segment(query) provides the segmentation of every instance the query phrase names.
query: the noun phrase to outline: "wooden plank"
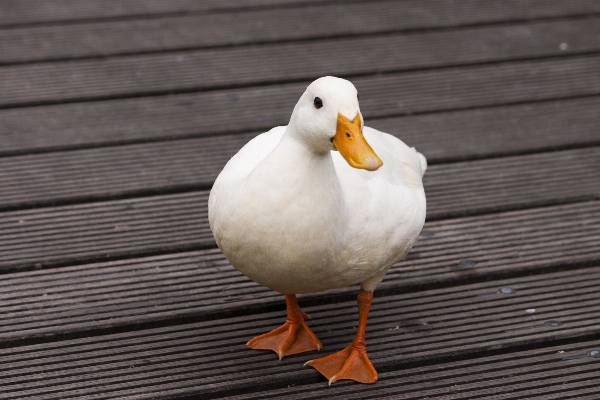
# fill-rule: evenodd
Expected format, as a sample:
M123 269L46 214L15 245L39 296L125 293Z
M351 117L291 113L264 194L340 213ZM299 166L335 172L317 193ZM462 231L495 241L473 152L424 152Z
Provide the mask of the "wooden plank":
M4 29L0 30L0 63L21 62L183 49L320 38L338 36L367 34L415 29L444 28L465 25L587 15L600 12L600 4L593 0L573 0L568 3L558 0L531 0L527 2L509 0L501 3L482 0L453 0L442 2L431 0L408 0L400 2L389 1L337 4L326 4L318 6L218 13L160 18L69 24L54 26L31 26Z
M5 228L0 235L3 239L0 263L6 268L40 265L57 265L76 262L91 258L97 260L137 253L141 251L162 252L196 248L214 245L212 234L208 226L207 213L207 200L208 192L194 192L177 195L163 196L69 206L1 214L2 224Z
M232 9L242 9L267 6L271 7L286 4L311 4L317 2L313 0L205 0L201 1L189 0L172 0L168 1L154 0L99 0L82 2L77 0L0 0L0 26L10 26L26 24L47 23L53 23L70 21L91 20L147 16L161 16L167 14L182 14ZM319 0L319 3L330 2L326 0Z
M110 331L125 326L164 323L174 320L206 320L233 314L247 314L281 307L283 299L278 293L254 283L233 268L218 249L207 250L9 274L4 275L0 284L0 343L51 337L84 332ZM475 279L487 279L508 274L519 275L600 262L600 202L585 203L426 223L423 234L408 257L390 270L378 289L378 293L401 293L429 286L446 286ZM304 303L326 303L354 296L358 288L352 287L323 294L300 296ZM496 289L491 295L500 298Z
M182 137L213 135L218 133L245 132L287 124L292 109L309 82L271 86L212 91L198 93L47 106L0 110L0 148L6 155L35 149L68 148ZM596 95L600 94L600 56L579 56L565 59L553 59L403 73L352 79L361 94L361 109L367 122L375 118L526 102L551 100L559 98Z
M324 390L323 383L319 383L266 391L262 391L258 393L227 397L228 400L242 400L274 398L299 399L321 399L326 397L330 399L398 398L419 400L424 398L465 399L481 398L492 399L565 399L569 398L586 399L595 399L599 392L595 379L600 371L600 361L587 353L600 350L600 341L594 341L556 346L452 362L436 365L403 369L398 371L380 373L376 386L357 385L345 382Z
M247 47L132 56L94 60L11 66L0 68L0 106L95 99L213 89L221 87L244 86L298 80L307 80L320 76L332 75L345 77L368 74L423 68L590 52L600 50L600 19L586 19L474 28L451 31L341 39ZM568 47L564 51L560 45L565 42Z
M574 146L598 145L600 138L600 122L597 117L600 107L600 97L586 98L488 108L421 115L367 120L367 124L375 128L395 135L418 149L427 156L428 162L435 163L477 158L495 157L529 152L565 149Z
M428 197L428 205L432 207L427 219L432 219L518 208L525 206L552 204L569 201L598 198L600 194L600 148L594 148L575 150L465 162L433 166L430 174L425 174L424 183Z
M7 210L80 201L103 200L128 196L203 189L209 188L227 161L255 134L249 133L123 146L48 153L0 158L0 184L4 189L0 194L0 210ZM425 154L431 167L426 176L427 192L444 192L451 188L434 188L435 179L445 167L432 166L441 161L477 158L577 146L600 145L600 122L597 117L600 106L600 97L506 107L373 120L375 127L396 135ZM556 168L565 168L574 162L579 172L567 172L573 176L578 173L592 177L598 166L593 159L599 156L597 149L580 152L560 152L532 158L550 166L545 172L548 176L537 175L541 181L567 173ZM520 168L525 168L525 159L517 158L514 166L510 158L505 167L502 161L488 161L491 177L504 178L492 169L499 167L515 179L523 177ZM578 162L571 159L572 154L581 154L582 159ZM498 189L495 182L483 186ZM473 196L483 189L473 188ZM525 196L516 196L519 202Z
M318 382L326 389L326 382L312 369L301 367L306 360L340 349L350 341L355 331L356 316L355 301L304 308L312 315L310 326L323 343L326 352L303 354L286 358L280 363L272 352L249 351L243 345L248 338L280 324L284 317L283 311L102 336L25 346L0 350L0 381L4 392L20 398L44 398L82 396L92 399L111 398L156 398L160 395L201 395L214 397L258 389L283 387ZM508 352L542 344L555 345L560 341L575 343L600 333L599 306L595 289L600 282L600 267L481 283L436 290L375 298L367 329L367 340L371 361L382 371L401 371L423 361L446 360L491 355L501 349ZM562 344L561 349L575 355L584 348ZM485 295L509 286L516 291L512 294ZM329 390L348 390L348 384L341 384ZM533 315L524 310L536 309ZM42 375L44 379L31 379ZM441 366L431 366L434 371Z
M37 264L44 266L53 266L144 254L214 246L213 238L207 222L207 208L208 190L188 193L25 210L0 213L0 269L7 270L32 268ZM428 220L457 216L599 198L600 176L600 148L582 149L432 166L426 175L425 184L428 201ZM87 186L78 189L85 191Z
M32 197L20 198L14 205L36 200L32 187L44 192L43 198L53 201L69 199L60 195L81 187L89 180L95 184L85 190L88 196L105 193L116 197L125 190L148 189L168 190L187 185L210 185L230 157L256 134L246 134L222 136L76 151L61 152L0 159L0 181L18 199L20 191ZM396 135L425 154L430 164L451 160L499 155L597 144L600 130L597 114L600 109L600 97L588 98L494 108L370 120L376 128ZM118 178L127 174L137 186L118 189L124 183ZM2 203L5 208L12 203L6 197ZM163 173L158 179L150 180L158 171ZM82 165L90 166L84 172ZM65 174L70 181L65 183Z

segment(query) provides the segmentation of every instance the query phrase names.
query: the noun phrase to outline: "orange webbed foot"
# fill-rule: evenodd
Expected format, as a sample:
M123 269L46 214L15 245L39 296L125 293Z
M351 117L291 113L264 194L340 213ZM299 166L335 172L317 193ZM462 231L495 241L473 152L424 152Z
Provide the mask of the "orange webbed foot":
M288 317L285 323L281 327L277 328L272 331L254 338L245 344L248 348L260 350L272 350L278 354L280 361L284 356L322 349L322 344L306 324L303 320L311 318L306 313L302 311L298 305L294 295L286 295L286 299L288 312Z
M308 361L304 366L311 366L316 369L329 380L329 385L343 379L353 380L362 383L375 383L379 377L368 357L364 346L356 346L353 344L340 351L325 357Z
M357 332L354 340L349 346L340 351L325 357L308 361L304 366L311 366L316 369L329 380L329 385L343 379L353 380L362 383L367 383L371 384L376 382L378 378L377 373L367 355L365 341L365 334L367 318L373 297L373 293L365 290L361 289L357 298L359 313L359 323Z
M280 360L285 356L316 350L321 350L322 346L319 340L310 329L303 321L297 322L287 320L285 324L268 333L256 337L250 340L246 345L248 348L262 350L272 350L278 354Z

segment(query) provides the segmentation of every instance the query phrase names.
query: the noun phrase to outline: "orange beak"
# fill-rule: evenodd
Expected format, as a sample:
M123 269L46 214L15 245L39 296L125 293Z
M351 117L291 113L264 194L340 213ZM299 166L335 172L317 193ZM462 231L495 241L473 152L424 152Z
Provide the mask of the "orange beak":
M366 141L363 135L361 127L361 120L358 112L352 121L338 113L336 133L332 141L335 147L348 163L352 167L371 171L375 171L384 164Z

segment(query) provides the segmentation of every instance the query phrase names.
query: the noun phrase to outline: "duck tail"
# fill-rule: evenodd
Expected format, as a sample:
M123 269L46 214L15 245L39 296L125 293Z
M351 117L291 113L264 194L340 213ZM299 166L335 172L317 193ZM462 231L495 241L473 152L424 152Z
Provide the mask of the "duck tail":
M418 156L420 160L421 168L421 177L423 177L427 169L428 163L427 165L427 161L424 155L419 152L413 147L412 149L415 151Z

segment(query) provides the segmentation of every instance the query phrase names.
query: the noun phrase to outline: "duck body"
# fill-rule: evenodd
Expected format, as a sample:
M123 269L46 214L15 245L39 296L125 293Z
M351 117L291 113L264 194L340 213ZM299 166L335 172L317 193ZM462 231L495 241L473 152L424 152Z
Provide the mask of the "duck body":
M284 126L275 128L253 139L230 160L216 181L209 199L209 219L217 243L232 265L255 282L284 294L319 292L361 283L365 290L373 291L390 267L404 257L412 247L424 223L426 203L421 179L425 166L420 155L394 136L367 127L363 129L364 137L384 163L376 172L352 168L337 151L315 153L307 149Z
M227 164L216 180L209 198L209 220L216 242L232 265L253 281L286 295L287 319L282 326L248 341L247 347L259 350L274 350L280 357L321 349L321 343L305 322L308 317L299 307L295 294L319 292L361 283L357 300L359 313L357 334L349 346L331 355L306 362L328 379L330 384L344 378L364 383L376 383L377 374L366 353L365 337L367 318L375 289L389 268L404 257L417 239L425 220L426 202L421 178L427 167L425 157L395 137L364 126L355 87L347 80L326 76L310 84L294 108L289 124L259 135L242 148Z

